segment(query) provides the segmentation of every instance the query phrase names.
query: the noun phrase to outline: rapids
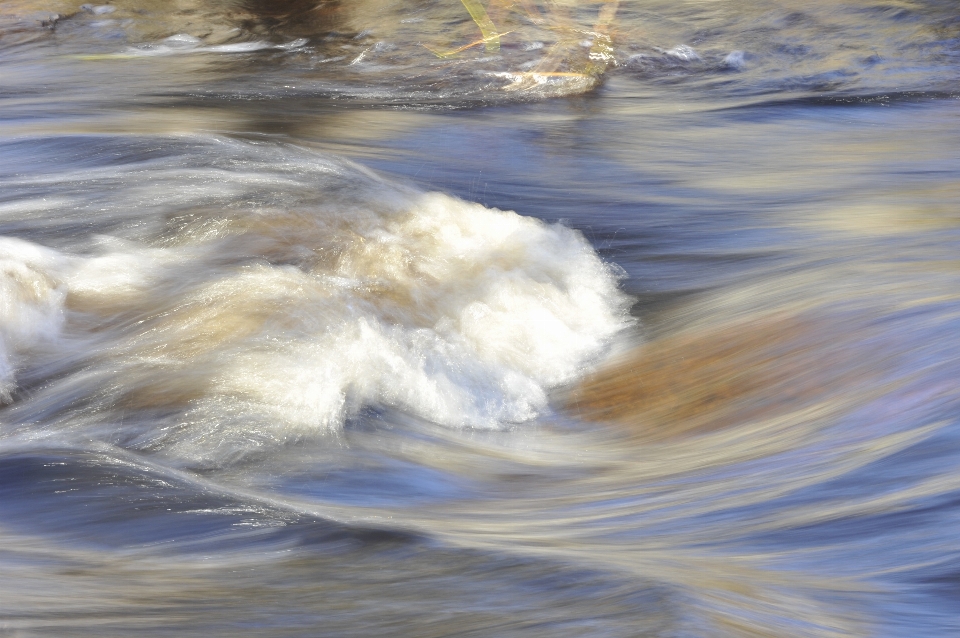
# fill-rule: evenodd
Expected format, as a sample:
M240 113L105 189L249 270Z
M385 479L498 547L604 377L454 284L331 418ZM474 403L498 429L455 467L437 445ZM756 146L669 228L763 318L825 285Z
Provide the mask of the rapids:
M956 635L960 576L960 261L960 17L948 0L817 0L800 6L775 0L449 1L114 0L105 3L11 0L0 5L0 636L413 636L903 637Z

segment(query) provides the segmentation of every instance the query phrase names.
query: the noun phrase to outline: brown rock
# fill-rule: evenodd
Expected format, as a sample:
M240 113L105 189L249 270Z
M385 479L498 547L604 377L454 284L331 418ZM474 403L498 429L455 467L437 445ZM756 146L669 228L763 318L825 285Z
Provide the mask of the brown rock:
M800 409L821 401L844 384L874 373L883 365L880 353L851 352L843 342L851 327L815 317L775 315L709 329L693 330L649 342L584 380L568 397L565 408L587 421L606 422L627 427L643 438L659 439L699 434Z

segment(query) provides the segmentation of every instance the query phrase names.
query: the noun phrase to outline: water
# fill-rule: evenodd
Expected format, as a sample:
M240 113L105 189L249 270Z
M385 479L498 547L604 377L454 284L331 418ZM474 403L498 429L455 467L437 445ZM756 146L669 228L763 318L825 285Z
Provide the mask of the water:
M953 2L643 2L486 5L501 36L497 51L459 3L160 2L128 0L93 6L15 0L0 14L0 635L527 636L948 636L957 634L960 425L960 268L959 20Z

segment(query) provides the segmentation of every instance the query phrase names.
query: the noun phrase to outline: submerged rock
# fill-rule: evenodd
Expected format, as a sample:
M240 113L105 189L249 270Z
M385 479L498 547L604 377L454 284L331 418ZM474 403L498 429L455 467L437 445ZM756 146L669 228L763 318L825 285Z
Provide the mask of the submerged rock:
M567 398L566 409L587 421L605 422L628 428L635 436L655 440L701 434L732 426L777 417L825 402L846 377L853 378L880 369L878 353L851 352L850 343L844 343L842 327L821 316L777 315L705 329L691 330L654 340L638 348L585 379Z
M80 10L97 15L104 15L112 13L116 11L116 7L111 5L99 5L85 4L80 6Z

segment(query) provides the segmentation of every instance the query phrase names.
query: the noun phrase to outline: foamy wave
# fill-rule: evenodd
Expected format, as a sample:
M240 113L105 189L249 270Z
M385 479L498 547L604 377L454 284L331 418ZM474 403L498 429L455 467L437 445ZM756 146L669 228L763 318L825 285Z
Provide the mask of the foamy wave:
M18 361L23 353L39 343L57 337L63 322L63 304L65 289L57 275L64 261L57 253L18 239L0 237L0 403L8 402L15 387L15 373Z
M66 308L70 347L91 350L71 355L88 361L87 413L144 412L160 419L140 421L142 430L123 434L136 446L168 450L181 458L231 457L249 448L335 430L365 406L389 407L450 427L494 428L534 418L546 408L549 388L577 379L615 333L627 325L627 298L618 290L616 270L601 261L581 233L510 212L490 209L440 194L409 194L371 183L350 183L347 193L365 193L270 208L240 204L187 206L162 218L152 239L122 240L105 236L86 246L84 256L67 256L23 242L7 240L20 257L5 260L3 322L5 384L12 384L11 352L22 352L39 339L56 337ZM223 189L223 174L216 174L210 188ZM158 171L157 187L164 188L166 177Z
M233 396L280 422L305 427L338 427L349 413L364 405L382 404L401 408L436 422L456 426L489 427L533 418L546 404L546 388L573 379L609 337L623 326L623 299L610 268L601 262L579 233L512 213L488 209L438 194L424 195L407 211L378 225L368 224L347 245L332 267L316 264L306 269L258 265L197 292L197 298L221 308L242 304L247 317L270 308L282 308L283 328L277 331L264 321L247 349L217 375L213 397Z

